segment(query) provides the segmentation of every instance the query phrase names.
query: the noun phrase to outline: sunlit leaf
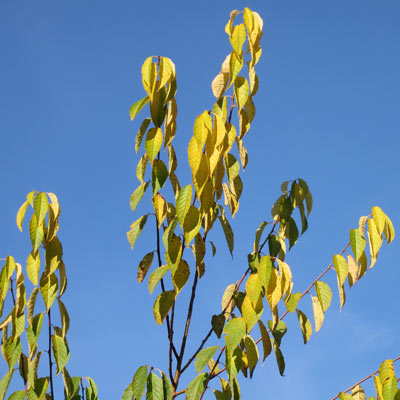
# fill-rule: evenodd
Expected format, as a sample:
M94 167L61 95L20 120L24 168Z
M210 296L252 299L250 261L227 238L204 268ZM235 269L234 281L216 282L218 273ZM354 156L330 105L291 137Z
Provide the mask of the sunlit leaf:
M150 100L148 96L147 96L142 99L139 100L132 104L129 111L130 117L130 118L132 121L141 110L149 101Z
M26 211L27 207L29 203L28 201L25 201L18 210L16 220L17 225L21 232L22 232L22 226Z
M333 258L333 264L334 264L338 279L340 285L343 285L345 281L348 274L348 265L345 258L343 256L339 255L334 255Z
M246 325L244 319L240 317L229 320L226 324L223 331L226 335L225 340L227 351L228 353L232 353L234 349L240 342L246 332Z
M329 286L329 285L322 281L316 281L315 286L317 294L319 300L323 311L325 312L329 307L331 303L332 296L332 292Z
M131 224L129 233L128 231L127 233L127 237L133 251L133 249L135 244L147 221L148 215L144 215L137 220Z
M153 208L154 208L158 224L159 228L162 224L167 214L167 203L165 199L161 194L157 193L153 198L152 200L153 204Z
M132 211L134 211L141 200L149 184L150 183L147 182L143 183L134 191L130 197L130 206Z
M362 236L359 230L357 229L351 229L350 232L350 239L351 247L355 257L355 260L358 261L362 254L364 250L366 245L366 241Z
M209 361L214 355L219 348L219 346L212 346L214 347L209 347L200 351L196 356L197 360L195 362L195 367L198 374L202 371Z
M312 296L312 301L314 317L315 325L315 331L318 332L321 327L324 320L324 312L323 312L321 304L318 298L319 297Z
M57 295L58 289L58 281L57 277L54 273L48 274L44 272L40 280L40 291L44 301L47 311L50 309Z
M181 226L183 225L185 217L190 207L192 199L192 195L193 191L192 185L187 185L183 187L182 187L180 191L179 192L176 203L176 213Z
M140 366L136 371L133 378L132 385L132 392L133 396L137 399L141 399L143 395L146 386L147 378L147 366Z
M206 372L195 377L189 384L185 392L186 396L186 400L199 400L201 395L205 389L205 386L208 379L208 375Z
M276 359L278 366L279 372L281 376L284 376L285 364L284 358L280 349L278 345L274 339L272 338L270 338L271 344L275 354Z
M271 343L269 335L267 330L263 322L259 318L258 323L261 335L262 342L263 348L263 363L265 360L271 352L272 346L271 348Z
M312 333L312 327L310 322L306 315L301 311L298 309L296 309L297 314L299 322L303 337L304 344L306 344L308 341Z
M235 79L234 86L234 91L239 110L243 110L242 109L245 105L248 99L249 95L249 88L248 81L243 77L239 76Z
M160 294L157 298L153 306L153 311L154 317L157 323L157 324L161 325L163 322L168 313L172 306L175 299L175 292L173 291L165 291Z
M163 140L163 135L162 130L158 127L154 127L156 128L150 128L147 133L145 143L145 149L147 154L150 161L151 163L154 160L161 148Z
M250 379L252 376L255 368L258 362L259 356L257 346L251 336L247 335L244 339L245 348L248 361L248 366L250 374Z
M70 354L68 346L65 338L62 337L55 334L51 336L52 342L52 346L53 352L57 367L57 374L59 374L63 368L64 368L68 361Z

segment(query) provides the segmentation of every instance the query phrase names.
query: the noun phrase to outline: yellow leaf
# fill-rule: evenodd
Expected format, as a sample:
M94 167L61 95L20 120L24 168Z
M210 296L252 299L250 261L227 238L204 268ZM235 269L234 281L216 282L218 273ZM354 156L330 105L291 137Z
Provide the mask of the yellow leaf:
M22 232L22 225L26 211L27 207L29 203L28 201L25 201L18 210L16 220L17 225L21 232Z
M236 16L239 12L238 10L233 10L230 14L230 18L226 26L225 27L225 32L229 35L231 35L232 28L232 24Z
M370 243L370 248L371 258L377 258L379 250L382 244L382 239L378 231L374 220L369 218L368 223L368 231ZM372 266L372 261L371 263L371 268Z
M201 159L201 150L195 137L192 137L189 143L188 148L188 159L192 172L193 175L195 175L200 165Z
M162 224L166 216L167 212L167 205L166 201L162 195L158 193L159 194L154 195L152 200L159 228Z
M201 227L201 220L200 215L198 209L194 206L190 206L188 211L186 214L183 225L185 241L187 247L189 245L192 240L197 234L199 231Z
M204 111L203 113L196 118L193 129L195 139L197 140L198 146L200 150L202 149L207 139L208 133L209 135L209 130L208 126L212 125L211 124L211 120L209 115L207 111Z
M235 26L234 26L231 33L230 38L231 44L235 52L238 56L242 56L242 48L244 43L246 39L246 33L244 24L239 24Z
M211 85L213 94L219 100L224 93L228 85L229 79L229 74L227 73L220 72L214 79Z
M254 309L259 301L259 298L261 294L261 289L262 287L261 282L259 278L259 274L257 273L253 273L255 274L251 274L247 280L246 285L246 292L251 302Z
M242 57L238 57L234 51L233 51L230 57L229 61L229 65L230 81L231 83L235 81L237 77L243 66L243 61Z
M349 286L351 287L357 282L358 278L358 266L356 262L352 256L350 255L347 256L347 257L349 269L349 273L348 278Z
M373 219L375 223L379 235L383 235L382 234L384 230L385 224L386 217L385 219L385 214L381 209L380 207L374 206L376 207L372 207L372 213Z
M348 265L344 257L340 255L334 255L333 257L333 261L337 275L339 284L342 286L343 285L348 274Z
M392 223L388 216L385 213L385 224L384 233L386 237L388 243L389 245L394 238L395 236L395 231Z
M282 296L281 289L281 284L280 277L276 269L272 268L267 290L266 293L267 300L269 304L272 311L275 309L280 300Z
M313 296L311 296L312 298L312 302L314 315L315 325L315 331L318 332L322 325L324 320L324 313L322 309L322 307L317 297Z
M150 98L151 100L153 97L153 93L155 88L157 75L156 65L152 62L152 57L148 57L143 64L142 69L142 80L143 86L146 92Z
M159 72L159 87L163 87L170 79L175 77L176 73L175 72L175 65L169 58L165 57L161 57L160 61Z
M339 294L340 300L340 309L342 309L345 303L346 299L346 295L344 289L344 285L340 283L339 278L340 277L337 277L338 287Z
M317 295L323 311L325 312L329 307L331 302L332 297L332 293L330 288L329 285L322 281L317 281L315 284Z
M241 310L242 316L246 324L246 329L247 333L249 333L257 322L259 318L251 303L251 301L248 295L247 294L244 298L241 308Z

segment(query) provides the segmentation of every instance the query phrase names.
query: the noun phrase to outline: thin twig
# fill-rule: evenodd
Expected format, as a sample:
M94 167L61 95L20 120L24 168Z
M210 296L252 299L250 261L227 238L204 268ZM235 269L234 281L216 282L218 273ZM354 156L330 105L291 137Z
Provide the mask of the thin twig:
M347 389L343 392L341 393L346 393L352 390L357 386L369 379L378 373L379 373L379 369L377 370L361 380ZM393 362L393 363L399 360L400 358L400 356L399 356L392 360ZM339 395L335 396L330 400L334 400L339 398Z
M49 375L51 394L51 399L54 400L53 378L52 372L52 368L53 364L51 354L51 310L49 309L47 313L48 317L48 348L49 368Z
M14 279L10 278L10 289L12 297L14 307L16 304L16 300L13 287L13 280Z

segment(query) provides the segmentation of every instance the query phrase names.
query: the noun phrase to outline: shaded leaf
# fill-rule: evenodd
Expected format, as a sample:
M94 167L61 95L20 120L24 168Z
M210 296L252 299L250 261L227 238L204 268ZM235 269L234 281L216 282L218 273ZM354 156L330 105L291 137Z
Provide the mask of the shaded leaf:
M132 211L134 211L141 200L149 184L150 183L147 182L143 183L134 191L130 197L130 206Z
M297 308L296 311L301 329L303 337L304 344L306 344L308 341L312 333L312 327L310 322L306 315L301 311Z
M133 249L137 239L142 231L147 221L148 215L144 215L137 220L131 224L129 233L128 231L127 233L127 237L133 251Z
M154 251L147 253L140 262L138 267L137 276L137 281L141 283L144 279L148 271L151 266L154 256Z
M260 318L258 321L258 323L261 335L262 342L263 348L263 363L265 360L271 352L272 346L271 348L271 343L269 335L267 330Z
M155 302L153 307L153 311L154 317L157 323L157 324L161 325L163 322L168 313L172 306L175 299L175 292L173 291L165 291L160 294L157 298Z

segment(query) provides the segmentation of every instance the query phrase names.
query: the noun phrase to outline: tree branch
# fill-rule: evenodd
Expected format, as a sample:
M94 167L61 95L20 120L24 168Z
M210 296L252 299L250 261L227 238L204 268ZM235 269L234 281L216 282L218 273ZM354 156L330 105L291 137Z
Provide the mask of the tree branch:
M341 393L346 393L352 390L357 386L369 379L378 373L379 373L379 369L377 370L361 380L352 386L347 389L343 392ZM399 356L392 360L393 362L393 363L399 360L400 358L400 356ZM331 399L331 400L335 400L339 398L339 395L336 396Z

